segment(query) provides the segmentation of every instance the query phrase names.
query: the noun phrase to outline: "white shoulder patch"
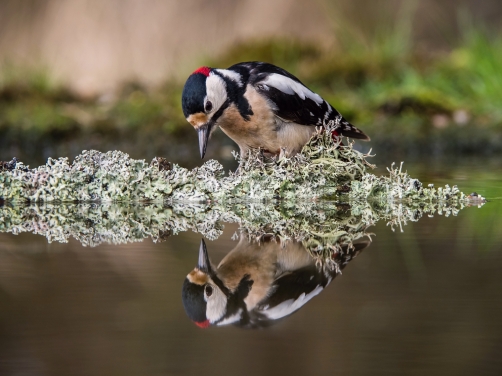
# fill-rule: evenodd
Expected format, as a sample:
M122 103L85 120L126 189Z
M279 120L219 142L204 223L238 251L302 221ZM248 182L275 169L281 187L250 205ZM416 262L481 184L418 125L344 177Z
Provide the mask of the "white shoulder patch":
M232 324L240 320L242 316L242 309L239 309L239 311L237 313L226 318L217 323L218 326L222 326Z
M242 87L242 78L240 74L236 72L230 70L222 69L216 69L217 72L226 77L234 81L238 84L238 86Z
M303 85L285 76L276 73L272 73L264 80L260 83L268 85L277 89L283 92L283 93L291 95L296 94L302 99L308 98L320 105L323 103L323 99L317 94L313 92Z
M310 300L315 296L319 294L323 289L322 285L318 285L315 289L308 294L303 293L295 300L291 299L283 302L274 307L264 311L264 314L269 318L275 320L280 318L285 317L293 313L299 309Z

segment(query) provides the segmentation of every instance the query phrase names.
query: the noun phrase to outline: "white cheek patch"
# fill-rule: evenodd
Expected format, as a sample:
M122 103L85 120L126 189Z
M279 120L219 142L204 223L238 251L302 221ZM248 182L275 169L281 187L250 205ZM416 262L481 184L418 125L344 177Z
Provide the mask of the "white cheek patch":
M217 75L213 74L210 74L206 81L207 100L211 101L212 105L212 109L210 113L216 112L223 104L226 101L227 97L226 85L223 79Z
M213 294L207 298L207 305L206 316L209 321L213 323L219 320L224 316L226 312L227 298L225 294L217 287L213 285Z
M303 85L285 76L278 74L275 73L271 74L264 80L260 83L276 88L286 94L292 95L296 94L303 100L307 98L311 99L319 105L323 104L323 99L317 94L313 92L307 88Z

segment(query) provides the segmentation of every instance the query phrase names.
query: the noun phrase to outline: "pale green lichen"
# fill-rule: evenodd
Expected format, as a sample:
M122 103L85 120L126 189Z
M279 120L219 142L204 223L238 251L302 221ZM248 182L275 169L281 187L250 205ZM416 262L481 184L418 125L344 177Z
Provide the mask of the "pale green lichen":
M290 158L286 157L269 159L264 158L259 151L255 150L249 152L245 159L241 159L238 172L221 180L226 192L222 195L217 197L230 197L236 199L245 199L264 200L276 198L289 199L312 199L337 197L344 193L352 180L359 180L372 165L367 162L366 155L353 149L351 144L344 146L332 139L330 131L326 132L319 129L302 151Z
M167 236L190 230L200 233L210 239L217 239L222 233L224 223L236 223L252 238L259 239L264 236L273 236L284 242L293 240L302 241L311 254L322 255L327 251L336 249L368 235L365 230L379 221L384 221L393 227L405 225L409 221L416 221L425 214L430 215L435 214L455 215L465 206L461 202L454 204L432 204L415 207L406 203L388 203L380 205L372 205L368 202L341 204L333 202L316 202L312 201L294 202L283 200L272 205L256 202L245 202L230 204L218 204L179 202L169 205L158 203L100 203L60 204L47 203L24 205L3 204L0 208L0 232L19 234L23 232L29 232L45 236L50 241L67 242L70 237L74 237L84 245L93 246L106 242L115 244L139 241L149 237L156 241L160 241Z
M180 201L202 201L235 202L245 200L263 201L278 198L289 200L316 199L333 199L383 201L413 201L428 202L447 201L452 202L469 200L455 187L436 188L431 187L424 188L420 182L399 169L391 168L389 177L378 177L366 171L373 166L367 162L368 155L354 150L351 144L345 146L333 140L330 133L319 130L301 152L292 157L267 159L257 150L250 151L246 158L241 160L238 171L225 176L222 165L213 159L192 170L175 165L171 166L159 157L149 164L142 160L131 159L127 154L117 151L103 153L96 151L84 151L70 164L67 158L49 159L46 165L31 169L16 160L3 164L0 169L0 199L10 202L76 202L161 201L175 202Z
M190 171L157 157L149 164L142 160L131 159L127 154L117 151L112 152L84 151L70 164L66 158L49 159L46 165L31 169L16 160L0 164L0 232L20 233L29 232L45 236L48 241L67 242L71 236L86 246L95 246L105 242L114 244L134 242L149 238L157 242L182 231L193 230L212 240L221 236L224 222L238 223L241 231L254 240L272 236L281 242L301 241L309 253L322 265L339 271L338 255L350 255L353 243L370 236L366 229L379 221L384 221L394 229L403 227L410 221L416 221L426 214L455 215L465 206L484 204L481 196L465 196L456 186L440 188L424 187L400 168L390 167L388 176L379 177L368 172L373 166L367 162L368 155L355 151L350 143L345 146L333 140L329 129L316 133L302 151L294 156L268 159L258 150L251 150L244 160L239 158L239 171L225 176L222 165L213 159Z
M51 202L56 201L62 202L77 201L120 201L151 200L160 199L172 193L172 186L168 178L169 171L160 169L156 158L149 165L143 160L134 160L124 153L116 151L105 153L101 153L97 151L83 151L70 165L67 158L49 159L47 164L34 169L29 169L20 162L16 163L15 168L0 173L0 197L7 201Z
M176 213L169 207L165 207L161 204L114 204L110 203L100 204L91 203L75 204L61 204L43 203L26 206L6 205L0 208L0 232L8 232L16 235L25 232L29 232L45 236L49 242L67 242L69 238L73 237L86 246L94 246L104 243L120 244L141 241L146 238L151 238L155 241L161 240L167 236L174 235L184 231L192 230L200 233L211 239L217 238L222 233L221 215L216 211L209 211L201 218L202 211L195 205L189 209L181 210Z
M423 204L435 202L445 202L454 203L471 200L474 197L470 197L461 192L456 185L435 188L433 184L429 184L428 187L424 187L420 181L412 178L406 172L402 170L403 164L402 162L399 168L395 168L393 163L388 170L390 176L383 176L379 177L368 173L364 174L361 179L352 181L349 196L351 200L368 200L381 202L391 200L405 202L419 202ZM484 198L477 198L482 201Z

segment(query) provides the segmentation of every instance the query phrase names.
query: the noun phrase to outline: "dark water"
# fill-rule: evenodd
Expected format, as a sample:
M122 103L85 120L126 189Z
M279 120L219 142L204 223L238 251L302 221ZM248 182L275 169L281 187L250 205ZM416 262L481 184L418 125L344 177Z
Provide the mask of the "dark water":
M492 200L480 208L472 207L461 210L457 216L426 216L393 232L383 221L368 230L374 234L372 243L361 251L326 288L295 312L264 329L244 329L234 325L199 328L186 316L181 295L183 281L197 263L201 235L190 231L168 237L165 242L155 243L148 239L141 242L119 245L102 244L93 248L83 246L73 238L67 243L48 243L45 237L32 234L0 234L0 375L255 375L260 374L377 375L500 375L502 370L502 169L499 161L465 159L441 164L429 162L409 164L409 172L426 183L455 184L464 192L476 191ZM206 241L209 256L215 265L234 249L234 253L245 252L231 236L237 231L237 224L227 224L218 240ZM267 263L276 274L280 261Z

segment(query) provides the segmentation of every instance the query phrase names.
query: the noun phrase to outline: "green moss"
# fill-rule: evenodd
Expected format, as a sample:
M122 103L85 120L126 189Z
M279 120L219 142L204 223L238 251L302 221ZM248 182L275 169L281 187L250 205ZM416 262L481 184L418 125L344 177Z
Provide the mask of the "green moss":
M385 27L363 34L355 27L338 22L336 46L323 47L315 43L288 39L264 39L244 42L233 46L219 56L201 59L203 63L217 67L226 67L241 61L260 60L271 62L287 69L324 97L351 121L372 137L373 145L417 151L430 150L431 140L444 151L490 152L502 150L502 71L499 66L502 59L502 35L498 32L481 30L466 21L460 25L462 32L460 37L449 51L425 51L416 45L411 31L413 9L403 8L398 17L388 19ZM0 129L3 135L0 146L4 148L15 142L22 149L31 149L34 142L38 144L47 140L77 142L85 138L92 139L97 134L105 145L118 141L139 149L144 142L168 135L173 142L178 142L192 131L183 116L180 99L184 78L167 80L159 89L149 89L136 82L128 82L114 95L82 97L54 81L47 73L40 69L29 71L7 66L0 74Z
M270 62L282 67L287 70L297 72L306 68L306 64L316 61L322 57L324 51L315 44L292 39L282 38L277 39L268 39L248 40L230 47L228 50L216 58L210 58L205 62L208 66L219 67L228 67L236 63L246 61L261 61Z

